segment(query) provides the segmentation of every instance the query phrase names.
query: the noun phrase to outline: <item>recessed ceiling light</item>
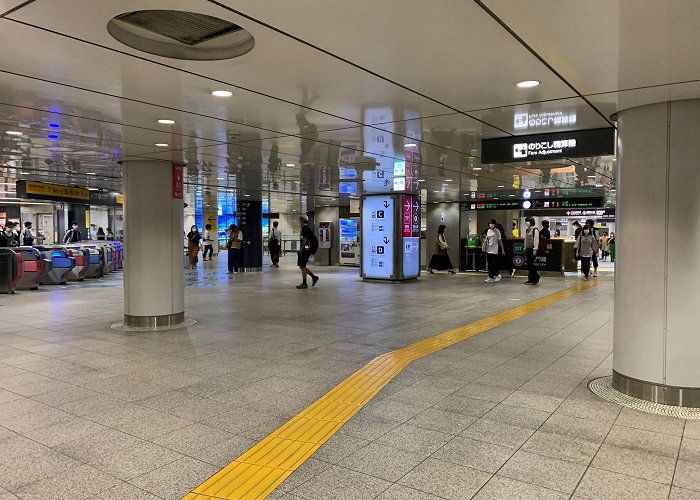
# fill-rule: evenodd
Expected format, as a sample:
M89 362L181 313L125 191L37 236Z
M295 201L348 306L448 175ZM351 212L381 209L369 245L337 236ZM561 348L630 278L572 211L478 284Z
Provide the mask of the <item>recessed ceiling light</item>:
M58 123L53 122L49 123L49 125L50 128L54 128L56 129L60 128L60 124Z
M504 188L506 186L502 185L499 185L496 187L500 188Z
M296 165L293 163L288 163L284 165L287 167L293 167Z
M445 179L445 182L452 182L452 179Z
M170 119L160 119L159 118L158 123L163 124L171 125L175 123L175 121Z
M27 172L22 171L18 173L20 174L18 175L29 175L29 173Z
M156 143L155 146L158 147L168 147L168 144L166 143Z
M425 179L418 179L418 182L425 182Z
M94 172L86 172L86 175L96 175L96 173Z
M515 197L515 194L509 194L509 197Z
M230 97L233 95L232 92L224 90L214 90L216 91L212 91L212 95L216 96L217 97Z
M52 134L54 133L46 135L48 136L46 137L51 140L57 140L59 138L58 134Z
M473 169L471 170L478 171L482 170L482 167L473 167Z
M19 136L23 135L23 133L18 131L6 131L6 134L10 135Z
M248 194L244 194L244 197L250 197L250 195Z
M538 86L541 82L534 80L526 80L520 82L516 84L517 87L522 88L530 88Z
M586 177L590 178L596 178L596 176L594 175L590 175Z
M403 147L417 147L417 144L415 143L408 143L403 145L405 146Z
M98 189L99 188L89 187L88 190L91 191L97 191Z

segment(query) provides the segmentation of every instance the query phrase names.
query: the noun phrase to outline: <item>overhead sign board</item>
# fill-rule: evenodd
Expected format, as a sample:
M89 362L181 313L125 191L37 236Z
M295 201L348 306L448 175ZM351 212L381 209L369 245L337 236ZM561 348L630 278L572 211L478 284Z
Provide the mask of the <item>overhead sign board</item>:
M539 209L585 208L596 208L603 207L605 198L601 197L583 197L561 198L499 200L491 199L482 201L476 200L462 203L462 210L507 210L520 209L524 210Z
M394 225L395 198L390 195L371 195L363 197L362 214L361 220L362 224L362 250L361 254L362 264L362 276L366 278L385 279L390 279L394 277L394 246L395 242Z
M544 134L516 136L482 140L482 147L481 160L482 164L499 163L523 162L563 158L571 158L610 155L614 154L614 128L604 128Z
M180 164L172 164L172 197L176 199L183 199L183 188L184 184L183 175L183 166Z
M21 180L16 183L17 196L21 198L60 201L89 203L90 198L90 190L83 188L54 184L32 181L27 181Z

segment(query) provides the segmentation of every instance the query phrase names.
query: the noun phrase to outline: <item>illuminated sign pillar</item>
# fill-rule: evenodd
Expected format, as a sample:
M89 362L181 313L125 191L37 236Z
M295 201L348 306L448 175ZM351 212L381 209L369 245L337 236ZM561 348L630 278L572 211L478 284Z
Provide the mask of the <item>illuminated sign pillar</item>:
M387 194L364 195L362 199L361 244L361 259L360 276L365 279L400 281L418 278L420 274L420 203L418 195L410 194L391 193Z

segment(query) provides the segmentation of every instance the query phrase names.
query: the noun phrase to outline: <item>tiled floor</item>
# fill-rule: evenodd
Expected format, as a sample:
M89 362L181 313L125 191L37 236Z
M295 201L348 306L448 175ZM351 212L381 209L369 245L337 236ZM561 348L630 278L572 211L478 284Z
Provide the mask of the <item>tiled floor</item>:
M535 288L522 286L522 277L486 285L482 275L429 275L419 282L396 285L360 282L354 269L319 269L321 280L315 289L295 290L299 277L290 259L281 270L227 278L220 264L188 276L187 314L200 322L193 328L173 332L121 333L108 328L122 316L122 292L118 276L100 282L0 297L3 319L0 335L0 499L177 499L210 476L376 355L574 285L576 278L551 278ZM652 416L621 408L597 399L584 385L593 377L610 374L612 341L612 279L608 272L597 287L412 363L268 498L301 499L556 499L561 498L700 499L700 423Z

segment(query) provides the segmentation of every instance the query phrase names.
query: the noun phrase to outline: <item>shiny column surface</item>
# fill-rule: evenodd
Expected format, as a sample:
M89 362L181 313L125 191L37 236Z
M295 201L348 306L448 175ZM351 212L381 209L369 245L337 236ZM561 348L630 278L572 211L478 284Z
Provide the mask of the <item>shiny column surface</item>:
M124 181L125 277L124 291L125 307L125 325L143 327L172 326L184 322L183 223L183 200L173 198L172 165L169 161L131 161L123 163Z
M633 396L662 403L700 407L700 351L697 330L700 323L699 290L696 282L700 269L700 202L697 192L700 181L699 161L700 157L700 100L686 100L642 106L621 111L618 115L618 151L619 173L616 240L618 256L616 260L614 336L614 387Z

